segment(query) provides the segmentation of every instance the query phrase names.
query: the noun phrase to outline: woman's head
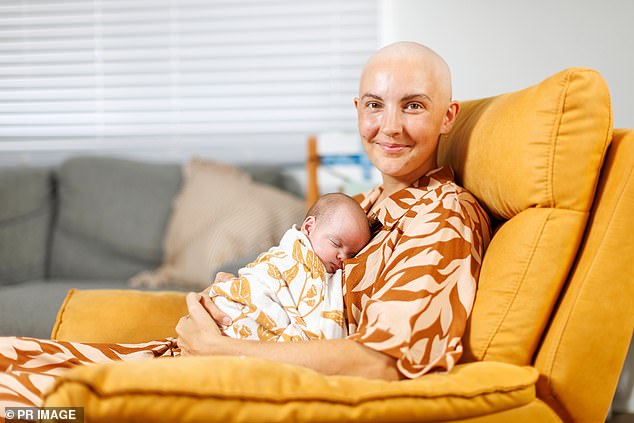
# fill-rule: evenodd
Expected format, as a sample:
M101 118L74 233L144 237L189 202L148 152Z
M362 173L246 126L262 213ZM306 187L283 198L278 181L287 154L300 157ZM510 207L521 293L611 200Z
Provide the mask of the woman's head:
M328 273L332 273L341 268L345 259L355 256L369 241L371 237L369 223L364 211L355 200L342 193L331 193L323 196L310 208L300 230L307 236L315 253L324 264Z
M358 116L358 126L364 149L369 158L382 174L385 184L409 185L429 171L436 167L436 154L439 137L451 129L458 111L458 104L451 99L451 75L447 64L440 56L428 48L416 43L402 42L387 46L376 53L368 60L361 75L359 95L355 100Z

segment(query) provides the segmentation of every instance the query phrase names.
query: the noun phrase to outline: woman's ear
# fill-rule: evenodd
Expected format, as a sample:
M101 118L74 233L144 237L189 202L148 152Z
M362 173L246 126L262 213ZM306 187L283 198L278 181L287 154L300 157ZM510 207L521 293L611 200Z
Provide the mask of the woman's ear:
M452 101L449 105L445 114L443 118L443 122L440 129L440 134L444 135L450 132L456 120L460 107L458 102Z
M301 226L301 232L305 234L303 235L309 236L312 231L314 228L316 222L316 218L313 216L307 216Z

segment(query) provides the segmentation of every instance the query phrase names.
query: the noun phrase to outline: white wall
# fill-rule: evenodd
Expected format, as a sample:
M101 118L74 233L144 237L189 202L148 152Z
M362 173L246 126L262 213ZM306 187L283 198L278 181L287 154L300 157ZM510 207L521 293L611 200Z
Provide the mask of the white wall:
M596 68L607 81L611 91L616 127L634 127L634 26L631 21L634 16L634 1L628 0L542 0L524 1L486 0L475 1L469 0L435 1L429 0L382 0L382 44L400 40L418 41L431 47L444 57L452 68L454 79L454 98L461 100L480 98L528 87L567 67L575 66Z

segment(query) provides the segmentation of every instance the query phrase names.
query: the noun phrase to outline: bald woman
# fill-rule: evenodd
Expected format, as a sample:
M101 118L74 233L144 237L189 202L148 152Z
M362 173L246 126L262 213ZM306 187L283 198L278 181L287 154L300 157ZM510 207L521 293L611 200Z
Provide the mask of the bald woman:
M181 320L177 326L178 342L185 354L247 355L306 366L326 374L352 375L392 380L417 377L434 370L450 370L462 354L461 339L472 307L483 254L490 236L489 218L473 196L454 182L452 169L437 167L436 159L439 137L451 131L460 107L451 97L451 78L448 64L431 49L416 43L403 42L390 45L380 50L369 59L362 72L358 96L354 101L358 116L358 128L366 154L382 176L383 184L358 199L369 218L380 221L381 229L357 256L344 262L344 299L349 335L346 339L285 344L253 343L221 337L214 322L228 318L209 302L205 294L189 294L187 300L191 318Z

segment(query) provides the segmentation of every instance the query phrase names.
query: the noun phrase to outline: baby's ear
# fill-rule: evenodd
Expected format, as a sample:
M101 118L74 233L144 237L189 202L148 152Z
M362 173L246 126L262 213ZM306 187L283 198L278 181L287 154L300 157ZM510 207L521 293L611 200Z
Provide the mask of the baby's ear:
M307 216L303 223L302 224L300 230L308 237L314 228L316 222L316 218L313 216Z

